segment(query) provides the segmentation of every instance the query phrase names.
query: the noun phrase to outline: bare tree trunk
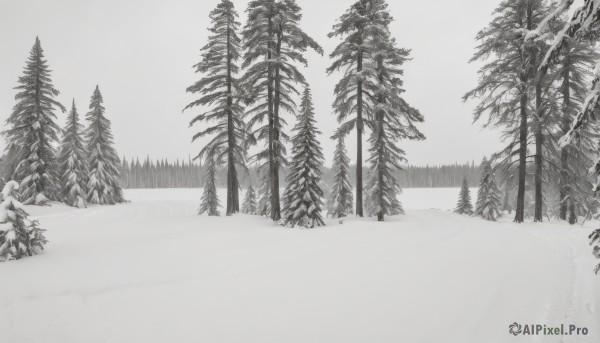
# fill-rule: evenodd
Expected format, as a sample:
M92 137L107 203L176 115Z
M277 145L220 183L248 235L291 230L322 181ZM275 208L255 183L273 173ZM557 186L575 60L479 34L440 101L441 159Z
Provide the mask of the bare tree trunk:
M362 137L363 131L362 110L363 106L362 93L362 81L358 81L357 92L357 120L356 124L357 136L357 150L356 173L356 215L363 218L363 186L362 163ZM363 60L362 52L359 52L357 64L357 72L362 72L362 58Z
M279 117L280 99L280 82L279 78L280 72L279 67L275 67L274 86L273 120L274 123L273 128L273 152L274 158L272 186L272 201L271 216L274 221L278 221L281 217L279 185L279 170L281 153L280 142L280 121ZM281 27L277 34L277 45L276 50L278 55L280 55L282 38Z
M227 31L227 101L228 111L227 115L228 144L228 160L227 183L227 198L226 215L230 215L239 212L239 187L235 165L234 154L235 142L235 138L233 118L233 113L231 109L233 103L231 69L231 62L232 64L230 49L230 29L228 24Z
M521 94L520 105L520 114L521 120L519 134L520 145L519 150L519 166L518 179L517 202L517 206L516 206L514 222L521 223L524 221L525 197L526 171L527 140L528 129L527 116L527 106L528 98L525 88Z
M560 205L559 218L562 220L567 220L568 205L568 201L565 200L568 195L569 179L568 173L569 147L564 147L560 153L560 158L561 166L559 184L560 192ZM565 67L565 70L562 87L563 105L563 115L561 129L564 135L567 133L570 127L570 115L569 111L571 102L570 101L570 78L569 69ZM566 53L566 57L564 62L565 66L569 64L568 57L569 46L566 42L564 46ZM571 222L572 212L568 222ZM574 209L574 204L570 206Z
M534 222L543 222L543 192L542 188L543 178L543 146L542 113L542 102L541 95L542 91L541 87L542 79L542 75L536 79L536 111L537 117L535 129L535 142L536 146L535 165L535 193L534 216Z
M279 220L274 213L275 209L279 207L278 203L273 195L276 190L275 180L274 178L275 172L274 137L274 127L273 102L273 69L270 62L268 66L268 78L267 82L268 102L268 109L269 141L268 147L269 157L269 175L271 190L271 218L274 220ZM269 39L268 46L267 58L269 62L272 58L272 43ZM269 19L268 32L269 37L273 36L272 19Z

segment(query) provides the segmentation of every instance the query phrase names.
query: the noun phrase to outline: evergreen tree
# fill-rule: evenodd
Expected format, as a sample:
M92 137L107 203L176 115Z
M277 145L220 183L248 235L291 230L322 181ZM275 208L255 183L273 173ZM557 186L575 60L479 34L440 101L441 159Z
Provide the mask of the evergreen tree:
M511 143L499 154L504 158L503 163L510 165L514 164L513 158L517 156L518 175L517 180L517 201L514 221L519 223L524 221L525 211L525 198L527 171L527 151L530 132L531 112L529 108L532 95L530 89L535 84L536 69L539 62L539 53L543 48L543 42L524 43L519 32L533 29L541 21L548 10L544 0L503 0L493 13L494 17L488 26L477 34L476 40L480 42L471 61L488 60L479 71L480 79L477 87L465 95L463 99L477 98L481 99L474 112L475 121L482 119L487 113L488 117L484 125L504 129L506 138ZM539 109L542 105L538 102L535 107ZM536 102L540 95L537 91Z
M221 156L216 158L225 160L227 165L227 196L226 215L230 215L239 211L239 184L237 168L245 168L245 152L242 146L245 141L245 126L242 120L243 109L240 103L240 97L241 91L239 82L236 76L239 70L237 63L240 56L240 39L237 34L239 23L237 19L238 15L232 2L228 0L222 0L210 14L210 18L213 26L210 30L209 43L202 48L202 61L194 66L197 72L205 76L186 90L189 92L202 95L199 99L189 104L186 109L197 106L212 107L207 111L197 116L191 121L190 126L196 123L207 123L203 130L194 135L193 140L209 135L213 137L201 152L200 157L204 154L206 150L215 147L223 147L220 151Z
M43 252L44 246L47 242L43 234L45 230L40 227L38 221L31 218L25 210L22 204L15 200L15 192L19 189L19 185L15 180L7 182L0 196L0 261L6 261L39 254Z
M269 171L266 167L262 166L259 170L259 178L260 186L258 192L259 199L258 203L257 214L261 216L271 217L271 191L270 175Z
M403 214L403 210L398 198L401 189L396 176L398 170L402 170L401 163L406 161L403 150L398 147L398 141L405 139L411 139L420 140L425 138L413 124L424 121L422 115L415 109L408 105L401 95L404 91L402 87L402 65L408 59L409 51L397 47L386 26L376 23L373 27L368 26L369 32L373 32L371 57L375 63L377 82L373 83L366 83L364 87L375 101L373 108L374 118L367 122L371 130L369 156L370 169L367 187L369 208L367 213L372 216L376 215L379 221L383 221L385 215ZM390 17L386 10L387 4L381 3L380 17Z
M246 193L245 196L242 208L242 212L248 214L257 214L257 209L256 194L254 189L251 184L250 184Z
M495 175L492 168L491 162L484 157L482 164L482 169L474 215L479 216L490 221L496 221L497 218L501 216L500 206L501 208L500 195L501 197L500 191L497 185Z
M288 136L281 130L287 122L281 117L281 110L295 114L295 105L292 95L299 94L295 84L305 84L305 78L295 64L299 63L307 66L307 61L302 54L309 48L323 54L322 48L300 28L301 9L294 0L255 0L248 3L248 21L243 30L244 46L245 51L243 66L246 70L244 77L245 88L249 91L248 101L254 106L245 113L249 118L248 125L256 139L266 141L266 147L254 157L258 160L268 160L269 167L271 219L277 221L281 218L279 188L279 167L286 163L284 143Z
M471 201L470 192L467 179L466 180L466 176L463 180L456 208L455 208L454 212L460 214L464 214L473 215L473 209Z
M60 153L58 159L61 190L61 198L66 205L82 208L86 207L85 201L86 195L85 191L87 170L86 153L82 136L83 130L83 126L79 121L79 114L73 100L72 108L68 116L60 148Z
M205 184L203 193L199 210L199 214L203 214L206 213L210 216L221 216L218 208L220 204L219 201L216 188L216 174L217 164L215 158L216 154L214 150L207 153L206 164L207 164Z
M94 204L112 204L124 202L122 190L119 184L120 174L120 160L113 146L113 137L111 131L111 124L105 115L105 109L102 104L103 100L101 93L97 85L91 99L90 108L90 112L87 113L86 118L89 124L85 134L88 156L89 177L87 185L87 202Z
M597 153L598 129L595 125L586 125L574 137L571 144L561 149L556 160L555 164L560 166L558 181L559 195L559 206L558 217L563 220L567 220L572 224L576 223L579 214L588 212L587 203L592 184L587 180L587 171L593 163ZM560 134L564 136L568 133L573 121L585 100L587 89L587 81L592 75L594 62L600 59L599 55L591 42L579 42L573 39L565 38L565 43L557 59L557 73L559 77L560 104L562 115L556 126L560 126Z
M18 80L19 85L14 88L18 90L16 97L17 103L7 121L9 128L4 132L7 142L6 152L11 159L8 178L20 182L20 193L24 204L44 205L50 200L57 200L57 186L56 155L54 145L58 140L59 126L55 123L56 117L55 113L56 107L64 112L65 108L55 99L59 94L52 84L51 73L43 52L40 41L36 36L36 40L24 69L24 74Z
M352 186L349 181L350 161L345 146L343 134L338 134L332 138L337 138L336 149L334 153L333 168L334 177L333 180L333 186L330 193L329 202L330 206L328 212L328 217L339 218L344 217L353 213L353 201Z
M356 186L356 215L363 217L363 166L362 149L365 113L368 109L368 104L364 102L369 96L363 86L374 73L372 64L366 63L371 47L369 43L369 34L366 28L374 20L378 5L382 4L382 0L359 0L354 3L337 21L328 37L342 37L342 41L329 56L334 60L331 66L326 71L330 74L343 69L344 74L335 87L334 111L337 115L338 122L343 123L340 128L345 134L356 127L357 139Z
M285 226L289 225L310 228L317 226L325 225L321 213L323 192L319 185L321 178L320 166L324 163L324 157L317 136L320 132L316 127L316 122L314 118L314 111L310 89L308 85L303 93L298 121L293 130L295 134L292 139L292 159L290 167L290 173L287 179L287 186L284 193L284 201L282 223Z

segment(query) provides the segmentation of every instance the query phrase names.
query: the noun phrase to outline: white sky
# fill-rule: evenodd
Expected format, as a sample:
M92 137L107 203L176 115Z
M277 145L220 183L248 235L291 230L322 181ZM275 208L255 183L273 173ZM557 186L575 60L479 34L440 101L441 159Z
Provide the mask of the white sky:
M117 151L122 155L158 158L186 158L200 150L201 143L190 143L194 129L188 129L188 121L200 110L180 112L195 97L184 90L198 78L190 67L199 60L199 50L206 42L209 12L219 0L107 0L99 1L77 0L0 0L0 119L3 124L14 104L15 86L35 38L38 34L53 72L54 85L61 93L59 99L67 108L74 97L81 114L86 113L93 89L98 83L104 96L107 115L112 121ZM388 0L394 20L391 29L400 46L411 49L413 60L405 65L405 99L423 113L426 121L421 127L427 138L424 142L401 142L410 164L439 164L479 160L485 155L497 150L500 145L497 132L481 129L479 124L472 125L472 110L474 102L463 104L460 96L476 85L478 65L468 64L475 45L474 36L486 24L499 0L463 0L397 1ZM337 76L326 77L325 69L330 63L328 56L338 41L326 37L336 19L355 0L297 0L303 11L302 27L324 47L325 55L308 54L310 66L304 71L312 88L319 125L324 134L322 140L328 165L332 158L334 145L328 138L338 125L330 107ZM243 24L245 20L246 1L234 1ZM355 155L354 140L349 140L348 145L353 160ZM59 122L63 125L66 114L59 113Z

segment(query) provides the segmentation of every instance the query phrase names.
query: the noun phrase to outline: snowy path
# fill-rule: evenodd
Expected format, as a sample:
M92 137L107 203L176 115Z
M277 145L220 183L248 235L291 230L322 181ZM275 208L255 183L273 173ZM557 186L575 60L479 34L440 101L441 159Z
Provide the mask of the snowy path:
M349 219L342 225L330 220L330 226L314 230L283 229L262 218L244 215L216 218L195 216L199 195L197 190L127 191L131 204L75 210L61 206L31 209L48 231L47 238L51 241L45 255L0 264L0 342L245 342L435 342L600 342L600 278L592 274L594 261L586 238L590 230L556 224L516 225L509 222L490 223L441 210L423 209L423 192L408 190L404 203L408 213L383 224L367 220ZM558 325L562 323L588 327L589 335L576 337L512 337L507 326L515 321L520 323ZM442 209L446 190L430 190L424 197L432 197Z

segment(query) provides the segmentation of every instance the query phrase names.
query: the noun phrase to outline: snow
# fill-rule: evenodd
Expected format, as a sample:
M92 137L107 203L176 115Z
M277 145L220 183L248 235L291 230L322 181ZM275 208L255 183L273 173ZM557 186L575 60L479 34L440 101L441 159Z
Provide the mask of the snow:
M399 196L407 213L380 224L371 219L345 218L341 226L336 219L326 221L328 226L310 230L284 228L264 218L240 214L230 217L196 216L201 189L125 190L125 196L131 203L77 209L58 204L47 207L27 206L27 210L41 221L49 241L45 254L0 264L0 342L129 342L345 342L543 342L560 340L566 342L599 342L600 277L593 275L594 260L586 237L598 223L586 223L585 228L555 223L513 225L508 217L496 222L451 213L458 195L458 188L446 189L407 189ZM514 337L507 332L512 322L549 325L572 324L589 328L588 336L542 337ZM218 196L225 198L222 188Z

